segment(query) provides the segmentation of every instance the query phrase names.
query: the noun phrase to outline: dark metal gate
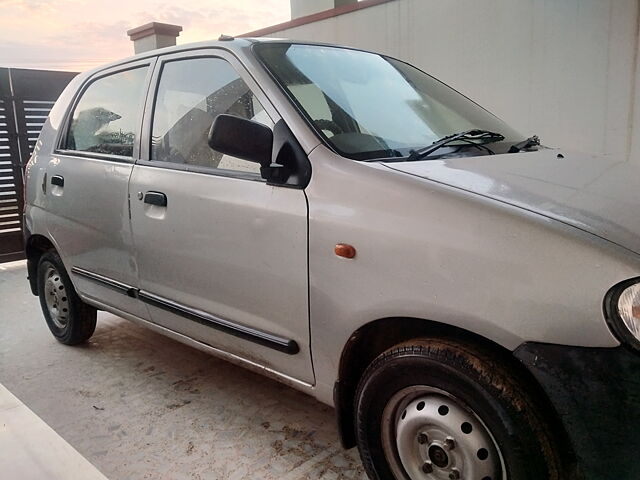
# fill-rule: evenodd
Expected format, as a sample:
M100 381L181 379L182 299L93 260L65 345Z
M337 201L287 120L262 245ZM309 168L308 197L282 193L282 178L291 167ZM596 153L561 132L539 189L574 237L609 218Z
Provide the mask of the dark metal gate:
M7 68L0 68L0 263L23 258L22 231L23 187L23 170L32 153L39 134L51 108L62 91L77 73Z

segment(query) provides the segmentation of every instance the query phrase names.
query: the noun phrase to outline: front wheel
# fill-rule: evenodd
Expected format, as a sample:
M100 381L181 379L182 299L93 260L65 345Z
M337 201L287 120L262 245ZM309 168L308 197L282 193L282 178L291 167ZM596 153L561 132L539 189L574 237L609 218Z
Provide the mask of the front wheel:
M496 361L489 353L467 344L444 339L430 340L410 341L384 352L369 366L360 383L356 395L356 430L360 455L370 478L380 480L521 480L562 479L561 462L548 425L524 382L518 379L517 371L503 362Z
M66 345L74 345L82 343L89 339L95 331L97 316L97 310L83 302L78 296L58 254L53 251L48 251L42 255L38 264L37 279L38 291L41 307L47 324L51 332L57 340Z

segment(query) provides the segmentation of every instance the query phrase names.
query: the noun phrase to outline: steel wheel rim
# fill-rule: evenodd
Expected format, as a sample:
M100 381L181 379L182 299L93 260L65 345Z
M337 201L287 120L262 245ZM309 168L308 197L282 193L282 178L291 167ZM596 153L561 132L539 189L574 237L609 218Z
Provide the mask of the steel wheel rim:
M503 457L494 437L479 416L451 394L440 389L427 386L412 386L399 391L389 400L383 412L382 423L382 443L384 454L395 477L400 480L506 480L506 471Z
M69 302L67 293L61 277L56 268L52 266L48 266L44 276L44 287L45 301L50 318L57 328L63 329L67 326L69 318Z

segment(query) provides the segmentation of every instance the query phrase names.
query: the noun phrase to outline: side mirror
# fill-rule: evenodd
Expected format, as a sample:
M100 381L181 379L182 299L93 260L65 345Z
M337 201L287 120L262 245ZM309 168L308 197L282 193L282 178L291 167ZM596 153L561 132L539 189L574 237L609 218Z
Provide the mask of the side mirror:
M273 133L270 128L258 122L226 114L219 114L213 122L208 137L208 143L211 148L224 154L260 164L262 168L267 168L271 165L273 142Z
M269 185L279 185L297 188L304 188L308 185L311 175L311 165L306 154L282 118L274 126L273 132L269 127L254 121L226 114L220 114L214 119L209 133L208 142L209 146L216 151L252 162L259 163L261 175Z

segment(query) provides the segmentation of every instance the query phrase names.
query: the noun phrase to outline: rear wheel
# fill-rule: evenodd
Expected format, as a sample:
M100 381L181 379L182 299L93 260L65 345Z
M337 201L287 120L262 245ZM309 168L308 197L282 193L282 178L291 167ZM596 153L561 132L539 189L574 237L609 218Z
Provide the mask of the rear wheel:
M85 342L92 336L96 326L97 313L96 309L84 303L78 296L58 254L53 251L48 251L41 256L38 266L38 292L43 313L48 326L55 338L63 344L74 345Z
M359 449L366 471L372 479L433 480L519 480L562 479L561 463L543 412L539 412L527 385L519 379L516 370L494 359L490 353L469 344L443 340L415 340L395 347L383 353L369 367L361 380L356 396L356 427Z

